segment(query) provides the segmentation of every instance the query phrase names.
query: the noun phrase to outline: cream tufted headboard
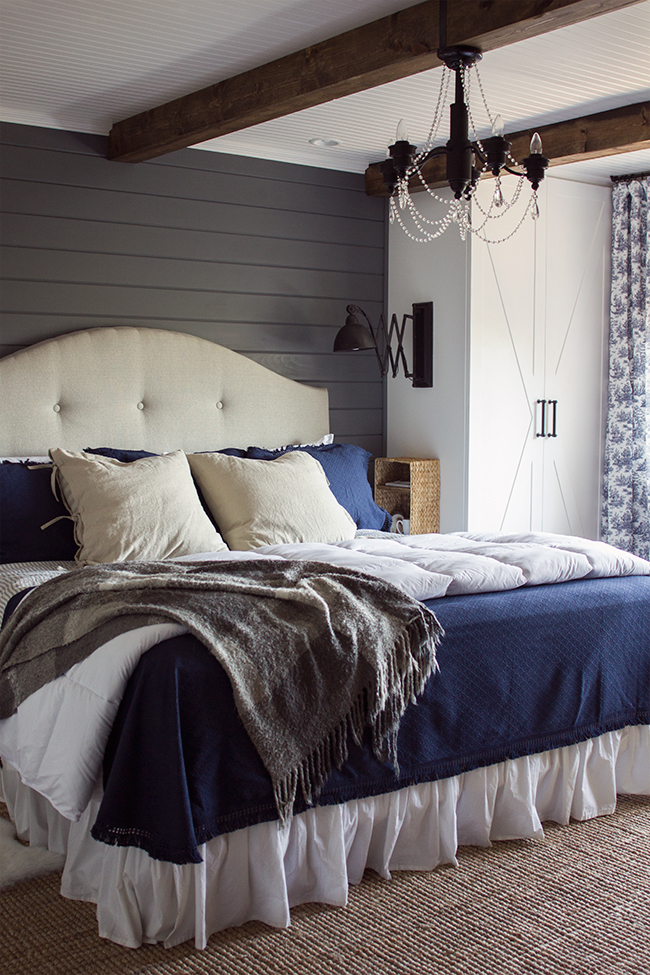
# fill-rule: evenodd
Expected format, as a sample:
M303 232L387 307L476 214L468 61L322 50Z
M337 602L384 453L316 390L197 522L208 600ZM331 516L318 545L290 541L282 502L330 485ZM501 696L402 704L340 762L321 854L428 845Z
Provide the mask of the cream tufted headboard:
M40 343L0 359L0 456L44 455L54 445L70 449L105 446L162 451L180 449L191 451L258 445L271 447L316 440L329 431L328 390L306 386L278 375L246 357L208 341L187 334L140 327L105 327L71 333Z

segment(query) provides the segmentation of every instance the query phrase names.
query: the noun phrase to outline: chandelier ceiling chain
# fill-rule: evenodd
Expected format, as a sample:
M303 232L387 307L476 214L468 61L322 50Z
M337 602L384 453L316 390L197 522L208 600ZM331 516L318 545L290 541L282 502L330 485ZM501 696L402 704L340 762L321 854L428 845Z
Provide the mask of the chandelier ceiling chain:
M538 219L537 191L550 161L542 155L541 140L536 132L531 140L529 155L519 164L510 152L511 144L505 136L501 115L493 115L489 108L477 66L483 54L478 48L467 46L446 46L446 0L440 0L440 48L437 53L444 66L437 102L426 143L420 150L410 143L403 120L398 123L395 143L389 146L387 157L378 165L390 195L389 218L392 224L395 220L412 240L424 243L436 239L453 223L457 224L461 238L471 233L488 243L501 243L509 239L520 229L526 216ZM455 196L451 201L435 192L428 184L423 168L429 160L446 154L446 179ZM434 199L448 207L445 216L437 219L427 218L414 204L409 190L412 179ZM477 85L492 131L491 137L480 139L470 104L472 71L476 76ZM525 180L529 181L532 191L514 228L500 236L487 236L494 221L503 218L519 205ZM452 77L455 77L455 101L450 104L450 133L447 143L435 146ZM490 174L495 178L495 190L488 209L481 206L475 194L480 177ZM504 195L502 177L505 172L517 178L510 199ZM472 225L472 201L481 216L476 225ZM408 215L419 235L412 233L400 211Z

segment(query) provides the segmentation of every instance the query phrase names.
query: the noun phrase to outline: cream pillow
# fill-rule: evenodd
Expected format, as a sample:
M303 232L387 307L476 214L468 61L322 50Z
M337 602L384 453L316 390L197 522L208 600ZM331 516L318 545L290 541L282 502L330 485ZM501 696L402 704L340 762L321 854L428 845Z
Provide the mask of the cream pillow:
M303 542L332 542L355 537L356 524L349 514L337 501L330 489L322 466L308 454L294 451L268 461L234 457L218 453L189 454L188 458L193 475L230 549L247 551L262 545Z
M77 561L91 564L138 560L161 560L177 556L225 550L226 546L201 505L185 455L181 450L169 454L142 458L129 463L84 452L73 452L57 448L50 451L61 493L75 524L75 538L79 547L76 557Z

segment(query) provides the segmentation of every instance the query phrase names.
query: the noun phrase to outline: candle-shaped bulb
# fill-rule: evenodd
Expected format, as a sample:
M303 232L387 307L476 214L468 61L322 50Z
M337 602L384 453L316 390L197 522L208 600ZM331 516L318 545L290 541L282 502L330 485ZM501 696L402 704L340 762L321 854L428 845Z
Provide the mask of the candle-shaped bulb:
M396 131L396 142L404 141L408 143L409 139L406 124L403 118L398 123Z
M531 139L530 146L530 154L542 154L542 142L539 135L536 131Z
M505 134L505 129L504 122L501 116L497 115L494 120L492 124L492 136L499 137L503 138Z

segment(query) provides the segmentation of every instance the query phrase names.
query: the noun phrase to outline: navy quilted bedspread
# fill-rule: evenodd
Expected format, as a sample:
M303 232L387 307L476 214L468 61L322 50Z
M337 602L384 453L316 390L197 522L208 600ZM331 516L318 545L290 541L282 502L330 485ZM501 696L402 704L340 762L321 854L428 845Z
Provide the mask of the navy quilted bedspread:
M417 705L410 705L402 720L398 745L400 774L376 759L367 743L363 749L351 743L348 761L328 779L317 802L322 805L389 792L416 783L444 778L478 767L580 741L624 726L650 723L650 576L562 583L491 594L447 597L429 602L446 632L438 653L440 671L433 675ZM105 794L93 832L96 839L120 845L142 847L154 858L180 863L202 861L197 846L220 834L277 817L270 779L240 723L228 679L216 659L190 636L165 641L144 654L130 681L106 750L104 772ZM298 800L294 811L305 809Z

